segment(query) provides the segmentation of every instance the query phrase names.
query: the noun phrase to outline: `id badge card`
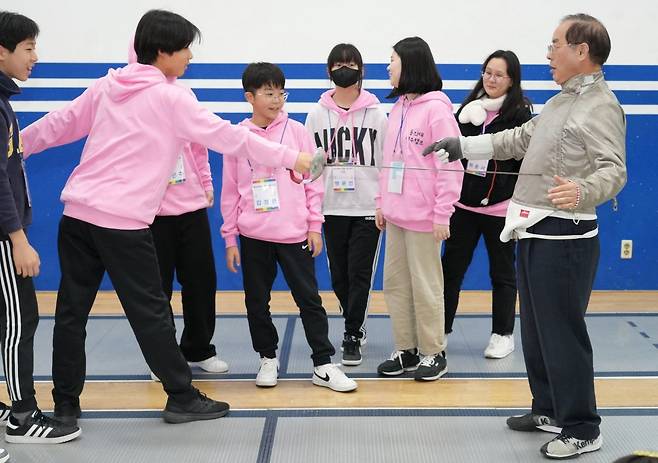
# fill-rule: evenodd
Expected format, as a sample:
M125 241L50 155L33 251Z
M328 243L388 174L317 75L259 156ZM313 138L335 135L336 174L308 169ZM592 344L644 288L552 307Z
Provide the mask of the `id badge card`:
M476 175L482 177L486 177L486 173L488 165L488 160L469 160L467 165L466 172L470 174Z
M332 171L332 175L333 191L338 192L351 192L355 191L355 169L352 167L335 167Z
M388 192L391 193L402 194L402 190L404 174L404 161L392 161L389 172Z
M254 208L257 212L271 212L279 209L279 199L277 182L275 178L264 178L262 179L257 179L252 181L252 192Z
M178 157L175 169L170 177L169 182L170 185L174 185L184 183L186 179L185 175L185 171L183 159L183 154L180 154Z

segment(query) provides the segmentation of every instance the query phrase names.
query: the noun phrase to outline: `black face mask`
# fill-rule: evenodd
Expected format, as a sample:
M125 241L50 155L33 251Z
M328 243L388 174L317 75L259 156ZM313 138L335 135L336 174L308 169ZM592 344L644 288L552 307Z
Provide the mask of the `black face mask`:
M360 70L353 69L345 66L343 66L330 72L330 76L332 81L339 87L346 88L351 86L358 82L361 78L361 74Z

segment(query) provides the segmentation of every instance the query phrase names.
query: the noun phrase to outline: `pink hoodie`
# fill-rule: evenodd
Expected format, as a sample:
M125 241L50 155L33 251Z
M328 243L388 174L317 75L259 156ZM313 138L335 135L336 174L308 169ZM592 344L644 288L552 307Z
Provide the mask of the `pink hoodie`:
M211 171L208 159L208 152L205 147L195 144L188 144L183 148L182 157L184 177L184 182L169 185L161 202L160 209L156 215L161 216L176 216L209 207L206 192L213 190ZM137 63L137 56L134 47L134 40L130 40L128 60L128 64ZM167 78L170 83L177 84L177 78ZM189 88L182 85L180 86L191 92Z
M224 157L221 199L221 210L224 221L220 231L226 243L226 247L237 246L237 235L241 234L250 238L279 243L298 243L306 240L309 232L320 232L324 218L321 212L324 189L322 178L308 184L297 184L290 179L288 171L280 168L275 169L240 158L232 158ZM302 124L289 118L285 112L281 111L275 120L265 129L256 126L247 118L239 124L260 136L272 141L279 142L294 149L309 152L315 148L310 136ZM274 177L277 182L280 206L278 210L267 212L257 212L253 205L252 186L253 180Z
M25 157L51 147L66 144L88 136L79 165L74 169L65 186L60 199L65 203L64 214L102 227L118 229L144 229L150 225L159 209L179 154L189 142L208 147L229 156L249 156L252 161L276 167L293 168L299 152L270 142L250 133L245 127L234 126L202 107L188 89L169 83L163 73L154 66L135 63L117 70L110 70L107 76L99 79L80 96L61 109L51 112L22 131Z
M183 170L185 179L182 183L169 184L166 190L159 209L156 215L161 216L177 216L209 207L206 191L213 191L213 186L210 166L208 160L208 150L197 144L189 144L184 147L182 155Z
M390 115L384 147L384 166L391 166L393 161L403 161L405 167L418 167L430 169L451 169L463 171L463 167L460 161L444 164L431 155L423 158L422 152L425 147L435 141L448 136L459 136L460 132L452 111L452 105L448 97L441 91L433 91L419 96L411 101L407 101L404 96L400 97L393 107ZM376 201L386 220L402 228L419 232L432 232L433 224L448 225L456 203L460 196L463 177L463 172L449 172L414 170L405 170L401 194L388 192L391 169L382 169L380 173L380 191ZM404 113L404 121L400 123Z

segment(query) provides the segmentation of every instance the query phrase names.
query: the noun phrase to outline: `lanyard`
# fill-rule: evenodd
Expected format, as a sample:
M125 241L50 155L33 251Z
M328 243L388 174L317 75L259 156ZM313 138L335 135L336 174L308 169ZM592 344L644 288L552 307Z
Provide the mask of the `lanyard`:
M353 117L351 114L352 128L350 136L351 140L352 148L350 163L348 164L358 164L356 161L355 127ZM336 129L329 143L329 150L331 150L334 145L338 132L338 127L340 123L341 119L343 119L342 114L337 114L338 117L337 122ZM331 120L331 113L329 109L327 109L329 128L329 132L330 134L332 129ZM368 108L365 108L362 120L361 127L361 131L364 126ZM336 159L338 159L337 146L336 148ZM343 115L347 116L347 112ZM342 127L346 127L345 123Z
M401 159L404 159L403 145L401 136L403 128L406 115L411 107L411 102L405 112L405 105L406 97L404 97L402 106L400 124L399 129L397 134L393 154L394 159L397 152L398 143L400 147L400 155Z
M286 118L286 120L282 134L279 141L279 144L282 144L286 131L288 124L289 118ZM253 178L254 169L249 159L247 157L247 162L252 172L252 176ZM273 177L273 173L276 168L272 168L268 177Z

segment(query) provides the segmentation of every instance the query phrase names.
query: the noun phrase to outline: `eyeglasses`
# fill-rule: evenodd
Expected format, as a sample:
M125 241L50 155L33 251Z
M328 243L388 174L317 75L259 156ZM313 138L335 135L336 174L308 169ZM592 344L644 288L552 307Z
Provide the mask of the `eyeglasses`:
M510 77L505 75L499 74L495 74L490 71L486 70L485 71L481 73L483 80L490 80L494 82L497 82L504 79L508 78Z
M550 54L554 52L557 49L567 46L572 47L577 45L578 44L567 43L562 45L558 45L553 43L547 45L547 52Z
M263 96L273 101L279 99L285 102L288 98L289 94L287 91L278 92L269 91L262 93L256 93L256 95Z

